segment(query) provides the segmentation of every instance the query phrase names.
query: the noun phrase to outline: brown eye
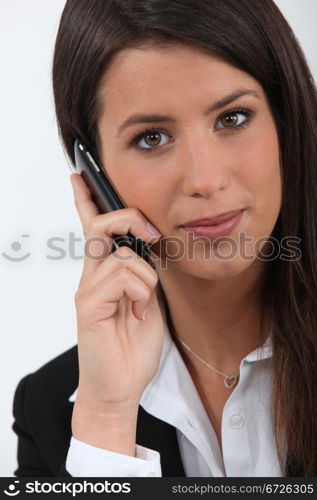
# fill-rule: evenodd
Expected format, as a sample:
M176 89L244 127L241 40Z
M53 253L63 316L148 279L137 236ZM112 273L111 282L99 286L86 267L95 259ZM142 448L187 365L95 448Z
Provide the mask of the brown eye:
M232 113L225 115L222 117L220 121L224 128L228 128L232 127L236 125L238 121L237 113Z
M160 142L161 138L161 134L156 132L152 132L145 135L144 134L144 139L147 145L150 146L157 146Z
M155 149L159 149L163 146L169 142L167 134L159 130L153 129L155 130L148 129L143 132L135 137L132 141L132 144L137 148L143 151L151 151Z
M249 118L254 114L249 110L243 109L237 109L235 110L229 111L218 118L216 130L223 129L233 129L238 130L242 127L246 126L249 122Z

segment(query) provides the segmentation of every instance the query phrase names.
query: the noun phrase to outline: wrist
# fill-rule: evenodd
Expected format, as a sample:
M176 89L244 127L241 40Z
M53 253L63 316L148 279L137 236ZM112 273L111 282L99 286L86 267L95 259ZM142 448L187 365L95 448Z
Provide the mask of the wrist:
M73 411L72 422L72 433L75 439L90 445L107 450L132 456L135 456L136 432L138 408L127 408L108 406L88 405L84 402L76 400Z

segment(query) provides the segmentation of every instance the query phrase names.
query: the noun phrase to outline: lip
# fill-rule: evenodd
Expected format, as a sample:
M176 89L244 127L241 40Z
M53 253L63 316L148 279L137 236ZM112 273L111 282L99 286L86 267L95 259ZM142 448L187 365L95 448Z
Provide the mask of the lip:
M241 220L246 209L242 209L232 212L228 212L211 219L202 219L195 221L190 222L185 225L180 226L180 229L190 232L194 233L195 236L203 236L208 238L212 240L217 238L226 236L230 235L235 228ZM217 219L218 223L214 224Z
M235 216L239 213L240 213L242 209L232 211L217 215L217 216L210 218L204 218L190 221L186 222L179 227L205 226L209 226L215 224L219 224Z

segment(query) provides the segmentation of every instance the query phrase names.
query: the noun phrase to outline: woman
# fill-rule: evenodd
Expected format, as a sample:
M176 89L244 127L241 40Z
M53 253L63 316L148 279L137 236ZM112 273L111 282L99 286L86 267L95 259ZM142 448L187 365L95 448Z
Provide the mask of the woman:
M19 438L17 475L130 476L314 476L317 471L317 432L316 405L317 346L316 267L317 173L316 90L304 56L285 20L272 0L147 1L68 0L62 16L54 54L53 81L57 116L63 143L72 162L74 141L79 136L108 175L129 208L100 215L80 174L71 175L75 201L87 242L83 272L75 298L78 330L78 348L71 349L20 382L14 400L15 429ZM110 252L113 235L129 232L152 244L153 267L125 246Z

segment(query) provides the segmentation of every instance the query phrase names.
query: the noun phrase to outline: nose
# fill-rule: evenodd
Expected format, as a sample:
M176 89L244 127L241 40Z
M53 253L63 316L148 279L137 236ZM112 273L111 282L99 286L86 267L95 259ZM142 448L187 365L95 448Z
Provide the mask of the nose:
M229 175L224 156L224 149L217 139L213 139L209 133L201 132L191 133L182 144L180 158L182 173L182 180L183 192L186 196L197 197L209 197L214 195L217 191L225 189L229 182Z

